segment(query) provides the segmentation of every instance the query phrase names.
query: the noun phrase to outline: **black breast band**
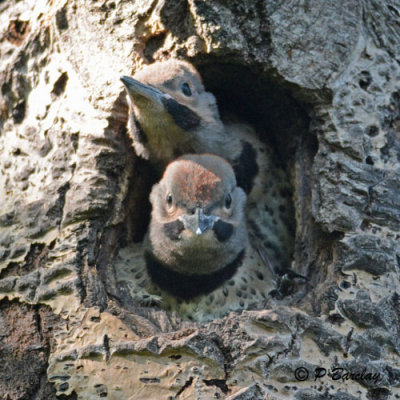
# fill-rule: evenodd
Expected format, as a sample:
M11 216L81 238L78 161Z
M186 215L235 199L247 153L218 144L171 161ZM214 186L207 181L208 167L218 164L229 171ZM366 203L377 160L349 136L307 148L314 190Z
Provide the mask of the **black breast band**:
M188 300L200 295L208 294L216 289L226 281L232 278L242 263L246 251L243 249L234 260L223 268L211 274L197 275L199 274L186 275L172 270L159 261L151 252L145 251L145 259L148 272L153 282L162 289L183 300Z

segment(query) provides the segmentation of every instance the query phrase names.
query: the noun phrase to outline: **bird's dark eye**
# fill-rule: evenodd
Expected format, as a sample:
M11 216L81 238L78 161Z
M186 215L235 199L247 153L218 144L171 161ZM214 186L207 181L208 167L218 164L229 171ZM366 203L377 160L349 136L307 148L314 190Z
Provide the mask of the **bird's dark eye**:
M168 194L166 198L167 205L170 207L172 206L172 200L173 202L172 195L173 194L169 193Z
M184 82L181 86L182 93L186 96L190 97L192 94L192 92L188 83L186 82Z
M230 209L232 202L232 198L230 194L228 194L225 198L225 207L226 209Z

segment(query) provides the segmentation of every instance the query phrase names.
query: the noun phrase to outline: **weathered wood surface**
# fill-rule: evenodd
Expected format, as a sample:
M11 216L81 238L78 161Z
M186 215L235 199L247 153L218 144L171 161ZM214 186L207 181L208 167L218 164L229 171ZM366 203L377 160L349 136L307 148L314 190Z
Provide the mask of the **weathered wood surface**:
M0 2L0 399L27 399L75 399L212 399L392 399L399 397L400 309L399 263L400 259L400 4L396 1L361 0L333 1L203 1L199 0L113 1L8 1ZM292 175L296 213L296 244L293 269L309 277L308 283L267 310L246 311L206 324L187 323L156 309L136 308L116 281L115 261L118 250L143 235L148 209L146 198L150 184L147 167L135 157L125 128L127 115L120 75L132 73L142 65L168 56L189 59L202 71L206 87L217 95L222 112L232 112L256 126L261 136L272 144ZM333 376L314 379L316 368L343 367L355 374L364 370L364 374L336 380Z

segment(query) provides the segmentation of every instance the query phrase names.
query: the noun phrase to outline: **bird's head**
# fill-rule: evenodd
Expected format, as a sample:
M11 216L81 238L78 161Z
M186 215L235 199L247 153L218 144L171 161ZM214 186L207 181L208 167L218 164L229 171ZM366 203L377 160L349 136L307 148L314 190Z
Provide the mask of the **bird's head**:
M169 164L161 181L153 187L150 198L153 208L150 229L150 240L156 254L161 259L168 264L174 264L178 269L189 260L200 265L206 270L214 270L234 258L237 251L242 249L247 240L247 234L244 216L244 208L246 200L246 196L242 189L237 187L234 173L229 163L215 155L203 154L184 156Z
M204 126L210 131L224 129L219 116L215 98L211 93L205 91L200 75L190 63L178 60L169 60L152 64L145 67L131 78L126 76L121 78L129 95L131 116L135 123L139 125L146 142L145 146L149 153L148 159L152 157L161 159L165 162L169 162L179 154L190 152L199 152L195 144L203 138L197 134Z

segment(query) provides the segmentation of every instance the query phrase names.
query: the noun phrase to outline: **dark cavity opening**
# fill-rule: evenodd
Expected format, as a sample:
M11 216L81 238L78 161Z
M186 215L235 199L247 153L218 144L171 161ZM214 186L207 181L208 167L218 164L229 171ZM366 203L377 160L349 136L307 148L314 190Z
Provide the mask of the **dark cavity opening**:
M216 96L220 113L222 118L232 115L253 126L262 140L273 147L278 160L287 164L288 158L292 159L300 142L308 130L309 124L309 118L304 105L294 99L289 88L272 76L240 65L230 64L203 64L198 67L207 91L211 92Z
M295 169L299 159L304 152L309 153L312 160L318 149L317 139L309 133L310 119L308 113L309 105L301 102L294 97L295 88L293 88L287 83L279 81L277 77L259 70L235 64L207 64L207 60L201 60L201 65L197 65L207 91L211 92L216 96L218 106L222 119L236 118L240 121L247 123L255 129L260 139L268 145L273 151L276 164L287 172L288 182L292 192L288 194L293 200L292 207L288 212L287 225L293 238L293 247L287 249L291 260L295 259L294 269L298 270L300 258L295 255L299 233L301 229L296 228L295 203L297 208L299 204L296 197L301 196L306 189L306 197L311 196L309 183L302 182L300 177L295 178ZM289 294L294 288L288 288L287 293L281 293L282 295ZM284 267L291 268L290 262L286 263ZM284 274L284 270L279 270L279 274ZM304 176L308 177L309 173L304 172ZM296 222L301 225L301 220Z

